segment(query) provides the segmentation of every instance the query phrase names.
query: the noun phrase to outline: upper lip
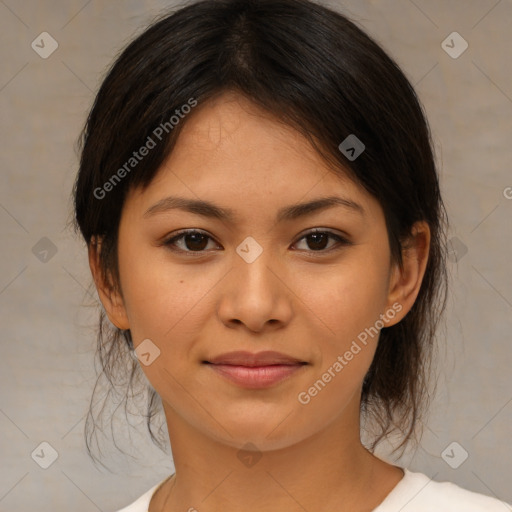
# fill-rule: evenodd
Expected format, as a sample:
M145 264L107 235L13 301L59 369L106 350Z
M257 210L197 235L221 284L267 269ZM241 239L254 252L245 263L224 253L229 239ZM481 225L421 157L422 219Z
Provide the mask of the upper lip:
M232 352L221 354L212 359L203 362L215 364L221 364L253 367L275 365L283 365L306 364L304 361L275 351L264 351L257 353L253 353L246 351L236 351Z

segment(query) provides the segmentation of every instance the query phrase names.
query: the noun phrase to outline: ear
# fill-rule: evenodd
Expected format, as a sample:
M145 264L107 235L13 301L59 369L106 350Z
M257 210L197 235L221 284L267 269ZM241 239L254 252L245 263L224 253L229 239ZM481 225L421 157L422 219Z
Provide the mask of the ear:
M92 237L91 241L88 248L89 264L91 270L98 294L110 321L117 327L124 330L129 328L129 323L123 299L121 293L115 289L111 281L106 280L101 269L100 262L101 246L102 242L100 237Z
M402 256L403 266L402 270L396 262L392 269L389 283L388 302L388 309L395 305L393 308L397 313L392 320L386 323L386 327L396 324L403 319L413 306L420 289L426 269L430 247L430 242L431 238L429 224L424 221L418 221L413 225L410 235L402 247ZM397 304L401 305L401 308L396 307Z

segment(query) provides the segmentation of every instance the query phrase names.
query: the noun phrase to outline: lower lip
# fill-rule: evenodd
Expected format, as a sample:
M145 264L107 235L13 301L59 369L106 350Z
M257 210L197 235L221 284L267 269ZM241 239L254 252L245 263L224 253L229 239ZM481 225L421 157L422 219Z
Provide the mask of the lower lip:
M223 364L208 364L212 369L228 379L242 387L254 389L265 388L270 387L282 381L301 369L304 365L295 364L293 365L275 365L255 367L239 366Z

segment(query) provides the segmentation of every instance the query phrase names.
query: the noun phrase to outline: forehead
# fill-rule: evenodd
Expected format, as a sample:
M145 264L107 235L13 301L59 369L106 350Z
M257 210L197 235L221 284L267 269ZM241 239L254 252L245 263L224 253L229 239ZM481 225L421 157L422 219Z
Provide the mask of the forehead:
M245 97L232 92L228 92L201 106L187 119L170 158L170 163L175 164L186 158L191 164L198 163L203 164L206 159L212 167L219 161L223 162L222 167L238 165L240 173L256 174L247 172L251 168L257 167L260 177L263 170L270 170L274 175L287 168L286 162L291 162L297 169L297 161L309 161L312 168L325 167L307 139L300 133L288 125L279 121L272 113L262 109ZM272 169L268 169L269 165L274 165Z
M198 106L186 121L171 153L143 194L143 202L146 207L170 194L211 200L217 204L229 206L233 209L246 208L279 210L282 205L306 201L321 196L337 194L363 204L370 215L375 215L376 201L341 168L336 172L329 166L304 135L288 125L282 123L271 113L262 109L243 96L228 91L215 99Z

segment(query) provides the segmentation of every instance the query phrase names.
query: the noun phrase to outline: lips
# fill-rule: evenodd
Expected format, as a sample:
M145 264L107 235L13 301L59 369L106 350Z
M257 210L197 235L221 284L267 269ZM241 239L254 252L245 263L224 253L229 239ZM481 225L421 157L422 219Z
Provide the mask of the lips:
M308 363L299 359L278 352L270 351L261 352L254 354L244 351L238 351L219 355L209 361L204 361L216 374L241 387L251 389L258 389L271 387L288 378L296 373Z
M279 352L271 351L265 351L253 354L253 353L245 351L236 351L234 352L224 353L208 361L204 361L207 363L239 366L254 367L277 365L286 365L307 364L306 362Z

